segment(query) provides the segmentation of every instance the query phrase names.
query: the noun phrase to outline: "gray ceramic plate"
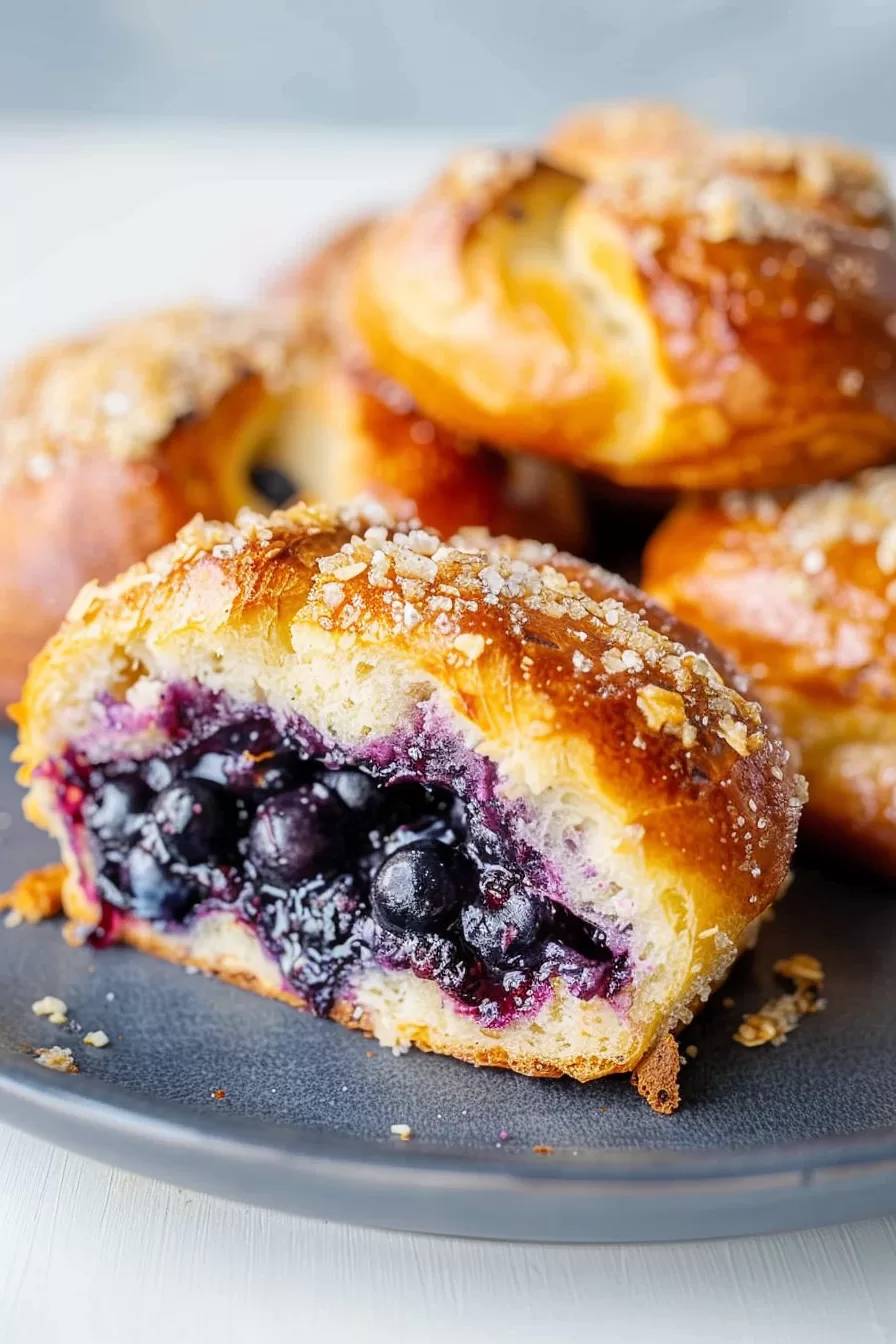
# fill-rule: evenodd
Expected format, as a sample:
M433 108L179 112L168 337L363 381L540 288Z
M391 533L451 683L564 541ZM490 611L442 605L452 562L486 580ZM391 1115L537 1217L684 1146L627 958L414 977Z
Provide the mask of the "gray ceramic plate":
M584 1087L570 1082L535 1081L417 1054L396 1058L352 1032L127 950L70 950L61 939L59 923L0 932L0 1117L45 1138L110 1163L234 1199L334 1219L407 1230L522 1239L585 1241L665 1240L768 1232L896 1212L896 901L853 880L803 871L754 958L739 967L727 989L736 1008L717 998L686 1036L699 1051L683 1074L684 1105L672 1119L655 1116L621 1078ZM800 950L820 956L828 972L828 1010L805 1021L783 1047L747 1051L730 1040L741 1010L756 1008L773 988L768 969L775 957ZM20 821L18 792L8 770L0 780L0 881L7 885L26 867L53 857L50 845ZM83 1070L75 1077L37 1068L28 1046L70 1044ZM30 1012L30 1003L48 992L64 998L82 1031L53 1027ZM113 1043L101 1052L80 1044L83 1030L104 1027ZM389 1135L392 1123L409 1123L415 1137L404 1143Z

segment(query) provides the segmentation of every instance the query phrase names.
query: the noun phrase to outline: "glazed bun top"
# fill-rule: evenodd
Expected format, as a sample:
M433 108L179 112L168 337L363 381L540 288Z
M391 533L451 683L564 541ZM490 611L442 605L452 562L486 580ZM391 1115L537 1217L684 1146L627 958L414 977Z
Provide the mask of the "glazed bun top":
M143 461L152 457L175 427L206 417L227 393L248 380L278 386L287 378L291 352L288 328L272 313L260 310L227 310L197 305L165 310L112 324L93 336L45 347L8 374L0 392L0 481L22 477L43 481L59 464L77 455L95 455L119 462Z
M571 172L575 155L550 148L550 162L525 154L478 150L459 158L413 206L372 229L362 248L352 291L353 318L378 367L407 387L423 411L458 431L567 460L626 485L656 488L769 487L812 483L886 461L896 438L896 264L890 203L880 176L868 159L820 145L798 147L765 137L731 137L720 143L679 120L662 131L662 118L646 130L649 153L622 154L625 136L616 128L599 173Z
M568 113L549 134L544 145L544 156L560 167L600 184L618 173L645 171L650 162L680 173L691 170L705 176L729 174L749 181L774 200L818 212L832 220L865 228L879 225L888 229L892 222L892 205L886 174L872 156L834 142L762 132L717 132L672 105L638 102L587 107Z
M650 590L689 620L699 620L760 682L802 690L820 721L827 711L852 706L890 708L896 695L896 467L863 473L852 482L830 483L794 494L726 494L718 500L695 498L674 511L653 537L645 556L645 582Z
M61 630L34 661L18 712L24 781L39 763L87 733L96 697L139 698L148 686L193 679L225 691L238 702L266 699L276 709L300 709L321 730L347 742L394 720L396 687L442 696L474 745L492 757L520 791L597 815L626 843L702 902L708 924L728 928L769 904L787 871L803 794L787 752L740 680L734 685L726 661L705 642L616 576L540 545L467 533L445 543L436 533L364 502L335 514L299 506L267 518L246 512L235 526L194 521L175 542L105 588L86 586Z

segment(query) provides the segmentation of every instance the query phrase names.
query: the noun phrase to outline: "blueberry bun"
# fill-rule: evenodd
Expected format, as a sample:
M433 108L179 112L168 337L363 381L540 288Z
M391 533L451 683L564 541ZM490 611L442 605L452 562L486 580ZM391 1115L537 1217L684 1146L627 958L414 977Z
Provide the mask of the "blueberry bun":
M680 506L657 531L645 554L644 580L648 590L684 620L697 622L751 674L758 695L775 713L787 735L798 744L810 790L804 825L822 842L854 861L896 877L896 510L896 467L862 473L852 482L823 485L792 494L728 494L717 500L695 499Z
M541 160L527 153L478 150L458 157L414 204L373 228L361 249L352 287L352 315L376 367L406 388L422 411L447 427L509 450L530 451L595 472L623 486L657 490L743 488L809 484L888 461L896 433L896 262L891 204L880 172L867 160L821 144L799 147L757 136L722 142L675 119L666 130L657 116L607 133L596 161L551 147ZM641 134L642 151L627 152Z
M340 232L299 263L275 278L267 294L289 316L301 354L286 427L274 449L286 474L302 482L304 497L330 504L364 493L373 493L387 505L413 498L419 518L446 534L466 525L484 526L495 532L534 536L578 553L586 541L586 501L573 472L560 464L520 453L504 454L474 437L456 433L422 413L406 389L376 368L350 317L348 296L357 260L375 223L364 220Z
M803 791L787 752L720 654L622 580L536 543L497 541L476 530L449 541L370 502L332 513L300 505L266 518L246 511L235 526L193 521L172 544L106 587L87 585L62 628L33 663L17 714L27 815L58 839L65 864L64 905L76 935L101 944L115 939L194 966L373 1034L384 1045L424 1049L527 1074L589 1079L633 1068L660 1038L686 1021L749 943L788 870Z
M19 694L27 663L56 628L82 585L91 578L107 580L170 539L195 512L230 517L243 505L261 502L250 480L250 468L283 411L290 359L288 333L266 315L190 307L163 311L112 325L94 336L45 347L7 375L0 401L0 704Z

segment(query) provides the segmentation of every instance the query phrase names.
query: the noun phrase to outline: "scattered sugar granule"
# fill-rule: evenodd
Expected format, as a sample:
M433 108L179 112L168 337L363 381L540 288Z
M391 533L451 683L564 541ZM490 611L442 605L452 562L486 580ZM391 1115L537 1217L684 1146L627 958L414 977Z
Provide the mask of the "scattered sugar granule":
M36 1063L40 1066L64 1073L78 1073L80 1070L74 1059L71 1049L53 1046L36 1048L34 1054Z
M105 994L105 998L107 1002L111 1002L114 1000L115 996L114 992L110 991Z
M89 1032L82 1038L84 1044L97 1048L103 1048L109 1045L110 1039L106 1033L102 1029Z
M31 1004L31 1010L36 1016L49 1018L52 1023L63 1024L67 1019L68 1008L66 1002L55 996L47 995Z
M411 1139L413 1135L412 1127L405 1123L395 1123L390 1126L390 1134L398 1138L403 1141L407 1141Z

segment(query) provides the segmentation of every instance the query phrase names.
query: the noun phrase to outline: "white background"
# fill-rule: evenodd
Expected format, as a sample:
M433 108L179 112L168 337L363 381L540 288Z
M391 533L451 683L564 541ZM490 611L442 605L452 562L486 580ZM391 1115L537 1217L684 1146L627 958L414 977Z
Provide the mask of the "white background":
M410 1237L320 1224L219 1201L99 1166L0 1127L0 1344L253 1344L274 1338L312 1344L390 1340L391 1344L555 1341L752 1344L896 1341L896 1220L760 1240L675 1246L571 1248L503 1245ZM321 234L329 223L412 189L444 156L445 144L423 139L291 132L19 131L0 132L0 366L34 341L87 326L105 315L201 294L235 298L250 294L303 241Z

